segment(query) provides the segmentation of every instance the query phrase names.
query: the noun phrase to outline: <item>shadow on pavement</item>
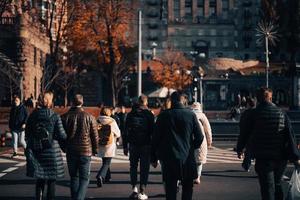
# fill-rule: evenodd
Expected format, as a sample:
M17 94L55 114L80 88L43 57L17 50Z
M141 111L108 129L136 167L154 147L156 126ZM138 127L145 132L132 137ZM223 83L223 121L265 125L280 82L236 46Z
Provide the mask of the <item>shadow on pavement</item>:
M111 171L111 174L130 174L129 169L127 170L129 171ZM161 171L151 171L150 170L149 175L161 175L162 174ZM91 170L91 173L98 173L98 170Z
M243 170L224 170L222 171L203 171L202 174L203 176L220 177L237 178L257 178L257 176L256 175L251 173L252 172L246 172ZM230 173L240 173L236 175ZM227 174L228 173L230 174Z

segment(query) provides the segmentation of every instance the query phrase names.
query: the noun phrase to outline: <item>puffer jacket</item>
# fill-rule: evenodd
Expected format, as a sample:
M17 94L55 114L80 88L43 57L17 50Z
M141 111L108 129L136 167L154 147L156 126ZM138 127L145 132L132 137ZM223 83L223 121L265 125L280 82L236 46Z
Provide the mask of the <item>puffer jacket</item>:
M72 107L69 111L62 116L63 125L67 133L67 143L66 150L67 154L82 156L92 156L93 154L97 154L98 148L98 140L97 123L95 118L90 114L84 111L84 109L80 107Z
M120 137L121 136L119 127L118 126L116 122L112 117L104 116L100 116L97 121L100 123L104 125L106 124L110 124L111 128L111 131L114 135L112 144L104 145L99 145L99 152L98 156L102 158L105 157L114 157L116 154L117 147L116 143L116 139Z
M55 113L51 110L47 108L39 108L32 112L28 119L26 128L25 133L25 138L27 142L27 148L25 152L27 164L27 176L32 177L39 179L49 179L54 180L64 177L64 168L63 159L60 146L63 147L67 136L63 128L61 119L59 115ZM45 149L40 152L35 152L33 145L34 145L34 132L35 124L44 119L50 117L50 123L46 128L53 139L51 148Z
M203 141L200 147L200 148L195 150L195 158L197 163L205 164L207 161L208 145L211 144L212 144L212 132L210 124L205 114L199 110L193 110L195 113L199 121L199 125L202 131L203 137L204 135Z

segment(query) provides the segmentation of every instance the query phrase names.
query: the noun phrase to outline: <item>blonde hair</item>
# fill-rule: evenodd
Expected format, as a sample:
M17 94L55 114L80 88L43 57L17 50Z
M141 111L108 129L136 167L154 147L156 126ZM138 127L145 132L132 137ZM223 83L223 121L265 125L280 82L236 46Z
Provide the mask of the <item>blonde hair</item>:
M50 108L53 106L53 102L54 94L52 92L48 91L49 92L46 92L42 95L40 99L38 99L42 102L39 102L39 104L45 107Z

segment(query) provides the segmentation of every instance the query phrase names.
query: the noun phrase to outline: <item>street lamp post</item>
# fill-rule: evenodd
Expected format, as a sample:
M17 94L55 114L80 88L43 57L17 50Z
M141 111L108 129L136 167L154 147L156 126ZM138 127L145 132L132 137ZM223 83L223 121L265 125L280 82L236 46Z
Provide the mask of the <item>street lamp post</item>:
M268 43L270 33L268 32L266 32L265 36L265 40L266 56L266 86L268 89L269 85L269 41Z
M202 73L200 73L200 80L199 82L200 86L199 85L200 92L200 103L202 106L203 108L203 82L202 84L204 74Z
M156 47L158 46L156 42L152 42L151 44L152 52L152 60L154 60L156 55Z
M195 58L198 54L198 51L190 51L190 53L193 59L193 68L195 65ZM195 100L193 101L197 102L198 97L197 93L198 89L197 87L194 88ZM196 77L195 79L193 80L197 82L198 81Z

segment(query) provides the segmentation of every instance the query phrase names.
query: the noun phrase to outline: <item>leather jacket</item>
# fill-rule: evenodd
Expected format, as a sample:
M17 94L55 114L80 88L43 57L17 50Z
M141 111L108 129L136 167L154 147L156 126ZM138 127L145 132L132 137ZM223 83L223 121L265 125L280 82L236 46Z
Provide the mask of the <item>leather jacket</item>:
M70 154L82 156L91 156L98 153L98 140L97 123L95 118L90 114L84 111L83 107L72 107L69 111L62 116L63 124L67 134L67 145L66 150L67 154Z

